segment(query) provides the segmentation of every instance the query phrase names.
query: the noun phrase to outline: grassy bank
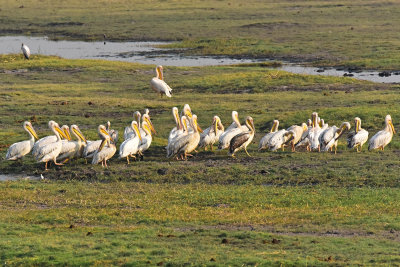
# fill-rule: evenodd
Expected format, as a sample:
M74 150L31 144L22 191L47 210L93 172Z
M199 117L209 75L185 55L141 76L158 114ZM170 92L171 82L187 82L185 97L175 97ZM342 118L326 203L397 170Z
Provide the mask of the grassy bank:
M189 48L188 53L207 55L225 55L239 57L268 57L288 59L294 61L308 61L319 65L352 66L368 69L400 69L398 52L399 42L397 26L399 22L399 3L395 1L360 0L352 1L305 1L299 2L287 1L210 1L135 1L119 0L115 1L75 0L45 3L38 0L19 0L3 2L0 13L2 17L0 27L0 34L46 35L56 39L71 39L102 40L105 33L109 40L167 40L184 42L172 46Z
M50 263L64 265L136 265L250 265L271 264L298 265L399 264L398 245L400 227L398 219L400 141L397 135L384 152L348 151L341 139L337 156L329 153L256 152L259 139L270 129L272 119L280 119L282 129L303 122L316 110L331 126L360 116L370 136L382 128L384 116L391 113L397 130L400 116L398 85L377 84L348 78L296 75L259 66L228 66L193 68L165 68L165 80L173 89L172 99L160 98L149 88L149 81L154 75L154 66L117 62L90 60L67 60L54 57L35 56L31 61L23 60L21 55L0 56L0 153L3 158L10 143L28 138L21 126L24 120L30 120L40 137L50 134L46 123L52 118L61 124L78 124L88 140L97 139L96 127L110 119L113 128L121 131L131 122L133 111L148 108L158 134L141 162L126 163L115 158L111 160L109 169L84 164L83 160L74 161L60 167L52 166L47 172L29 156L23 163L0 161L0 173L45 176L43 181L0 182L0 229L0 259L8 265L41 265ZM255 144L249 145L250 159L240 152L236 161L222 152L201 151L186 163L166 160L164 148L169 131L174 125L171 113L172 106L181 107L188 102L203 128L210 126L213 115L218 114L226 127L231 123L231 110L238 110L241 119L250 114L255 119L256 133Z

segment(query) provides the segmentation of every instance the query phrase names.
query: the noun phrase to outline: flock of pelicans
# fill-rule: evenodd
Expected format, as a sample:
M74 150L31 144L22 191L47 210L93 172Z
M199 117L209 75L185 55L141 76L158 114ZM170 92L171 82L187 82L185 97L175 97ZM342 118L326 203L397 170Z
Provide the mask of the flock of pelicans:
M92 164L97 164L101 162L103 166L107 167L107 160L114 156L117 150L116 146L118 141L118 131L109 128L111 123L107 122L107 127L103 125L98 126L99 141L87 141L77 125L65 126L60 127L55 121L49 121L48 125L54 135L47 136L35 142L38 137L30 122L26 121L23 125L24 129L28 132L31 138L28 140L12 144L9 148L6 157L7 161L20 159L31 151L37 162L44 162L46 171L48 162L52 161L57 165L61 165L74 158L92 159ZM174 157L178 160L186 160L197 147L213 150L213 145L218 143L218 150L229 149L229 154L234 158L237 151L244 149L248 156L247 146L252 142L255 134L255 129L252 117L248 116L245 121L245 125L241 125L237 111L232 111L232 123L226 130L218 116L214 116L212 125L203 131L197 123L197 116L193 114L189 105L185 104L180 116L178 108L174 107L172 112L176 125L171 131L168 138L168 143L166 147L167 157ZM279 121L274 119L272 129L260 140L259 150L266 149L273 151L280 149L284 150L285 146L290 146L292 151L299 147L305 147L307 151L336 151L339 139L345 131L349 131L351 127L349 122L344 122L339 126L330 126L314 112L308 122L301 125L294 125L286 129L278 130ZM151 146L152 136L156 132L150 119L149 110L146 108L144 115L136 111L131 125L125 128L124 139L119 148L119 158L125 158L129 165L129 158L143 157L143 153ZM389 144L395 131L390 114L385 117L385 128L374 135L369 142L368 150L379 149L383 150L385 146ZM368 139L368 132L361 128L361 118L355 117L355 130L349 133L347 138L348 148L356 148L357 152L361 150L363 145ZM151 79L150 86L161 96L172 97L172 89L164 82L163 66L156 66L156 72L157 76ZM30 58L30 50L26 45L22 44L21 48L26 59ZM70 128L77 141L71 140Z
M49 161L57 165L61 165L74 158L81 158L90 159L93 165L101 162L103 166L107 167L107 161L117 152L118 131L110 128L110 122L106 122L108 126L98 125L99 141L87 141L77 125L65 126L60 127L55 121L49 121L48 126L54 134L39 139L33 127L30 122L24 121L23 128L30 134L30 139L12 144L9 148L6 155L6 160L15 160L20 159L32 151L36 161L45 163L45 170ZM255 133L254 123L252 117L248 116L245 121L245 126L240 123L238 112L232 111L232 124L225 129L219 117L214 115L212 125L203 131L197 123L197 116L193 114L189 105L185 104L180 115L177 107L172 107L172 112L176 125L170 132L166 148L167 158L174 157L178 160L186 160L197 147L213 150L213 145L218 143L218 150L229 149L228 154L234 158L237 151L244 149L248 157L247 147L253 140ZM314 112L308 122L300 126L294 125L286 129L278 130L279 121L274 120L271 130L260 140L259 150L266 149L273 151L280 149L284 150L285 146L290 146L292 151L299 147L305 147L307 151L336 151L339 138L351 127L349 122L343 122L340 127L330 126ZM124 139L119 148L119 158L126 159L129 165L129 158L143 157L143 153L151 146L152 136L156 132L150 119L149 110L147 108L142 116L138 110L134 114L134 121L124 129ZM385 119L385 128L377 133L370 139L368 149L383 149L390 142L395 131L391 116L387 115ZM361 150L363 145L368 139L368 132L361 128L361 118L354 118L355 130L349 133L347 138L348 148L356 148L357 152ZM70 129L76 138L76 142L71 139Z

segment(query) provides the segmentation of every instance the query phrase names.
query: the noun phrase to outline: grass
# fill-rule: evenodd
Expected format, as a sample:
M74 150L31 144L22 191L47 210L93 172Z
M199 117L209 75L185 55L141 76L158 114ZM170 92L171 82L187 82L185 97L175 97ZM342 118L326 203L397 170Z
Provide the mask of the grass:
M2 16L0 27L0 34L46 35L54 39L102 40L105 33L109 40L121 41L132 40L159 40L182 41L170 46L176 48L188 48L187 53L206 55L224 55L238 57L266 57L311 62L317 65L358 67L365 69L387 69L398 70L400 66L398 31L399 17L399 1L358 0L350 1L335 0L327 2L318 0L308 1L246 1L240 0L228 1L135 1L119 0L113 1L79 0L45 3L39 0L19 0L3 3L0 12Z
M397 134L384 152L350 152L340 139L339 154L295 152L256 152L258 140L268 131L273 119L279 119L282 129L304 121L316 110L331 126L360 116L370 136L382 128L384 116L391 113L397 130L400 115L398 85L377 84L348 78L299 75L269 69L261 65L245 65L191 68L165 67L165 80L173 89L173 98L158 98L149 87L149 81L154 75L154 66L128 63L92 60L68 60L55 57L35 56L28 62L19 55L2 55L0 59L0 153L3 157L9 145L28 137L20 125L29 118L40 137L50 134L46 123L51 118L62 124L78 124L88 139L97 139L96 127L110 119L112 127L120 131L130 122L134 111L149 108L152 120L158 133L143 161L128 164L115 158L111 160L109 169L84 164L83 159L58 167L52 166L47 172L29 156L23 163L0 161L0 173L15 175L44 175L45 180L0 182L0 259L7 265L207 265L399 265L400 261L398 254L400 226L398 219L400 141ZM209 127L213 115L218 114L226 127L230 124L232 110L238 110L241 119L250 114L254 119L257 133L255 143L249 146L250 158L239 152L237 160L231 159L223 152L200 151L192 161L178 162L166 160L164 148L169 131L174 125L170 110L174 106L182 107L184 103L189 103L203 128Z

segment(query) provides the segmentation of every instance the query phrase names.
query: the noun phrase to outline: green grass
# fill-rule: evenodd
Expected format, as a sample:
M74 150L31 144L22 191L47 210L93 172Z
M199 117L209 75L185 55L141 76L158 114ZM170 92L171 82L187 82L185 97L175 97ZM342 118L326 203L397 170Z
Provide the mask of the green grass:
M87 139L97 139L96 127L110 119L112 128L122 131L130 123L134 111L149 108L152 121L158 133L142 161L129 164L113 157L107 170L99 166L85 165L83 160L73 161L61 167L52 166L47 172L29 156L22 162L0 161L0 173L15 175L44 175L45 181L0 182L0 259L7 265L97 265L218 265L399 265L399 232L399 161L400 141L397 134L384 152L356 152L347 150L341 138L338 154L295 152L257 152L258 141L270 129L272 119L279 119L282 129L303 122L316 110L331 126L360 116L370 136L382 128L384 116L391 113L397 130L400 115L398 85L376 84L349 78L297 75L269 69L262 65L245 65L191 68L165 67L165 80L173 89L172 99L160 98L149 88L149 81L154 75L154 66L128 63L92 60L68 60L55 57L35 56L28 62L20 55L2 55L0 59L0 153L2 158L10 144L28 138L21 126L24 120L31 120L40 137L50 134L46 123L52 118L61 124L78 124ZM164 148L169 131L174 125L171 113L172 106L181 107L189 102L203 129L211 125L212 115L219 114L225 127L231 123L231 110L237 110L241 119L250 114L254 118L256 129L255 144L249 146L250 158L240 151L237 159L230 159L225 152L199 151L195 158L183 163L165 159Z
M361 0L351 1L336 0L327 2L319 0L307 1L245 1L241 0L227 1L129 1L125 0L107 1L87 0L89 1L74 0L46 3L39 0L26 0L22 1L6 1L1 8L0 34L5 35L13 34L36 35L45 35L55 39L102 40L105 33L110 40L122 41L131 40L158 40L183 41L171 46L177 48L190 48L186 53L208 55L225 55L237 57L269 57L311 62L318 65L355 66L366 69L391 69L398 70L400 66L398 30L400 10L398 1Z

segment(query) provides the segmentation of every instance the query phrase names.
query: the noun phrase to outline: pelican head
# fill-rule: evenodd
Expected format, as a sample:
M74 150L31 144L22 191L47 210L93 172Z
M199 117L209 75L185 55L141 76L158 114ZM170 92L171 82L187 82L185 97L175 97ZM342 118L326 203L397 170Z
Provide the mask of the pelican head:
M318 123L318 114L317 112L313 112L312 115L312 125L313 129L315 127L317 127Z
M143 122L147 122L148 126L153 133L156 134L156 130L155 130L153 125L150 119L150 116L148 114L144 114L142 118L143 118Z
M58 123L57 123L53 121L51 121L52 122L51 125L51 129L55 134L57 136L61 138L64 138L68 140L68 138L64 131L59 127ZM49 123L50 126L50 122Z
M181 115L185 115L186 116L190 119L192 118L192 112L190 107L189 104L185 104Z
M319 126L322 128L325 124L324 119L319 118L319 122L318 120L319 124Z
M71 129L72 131L79 139L87 144L87 140L86 139L82 133L77 125L71 125Z
M156 67L157 78L161 80L164 80L163 73L163 67L160 65Z
M139 111L135 111L134 115L133 115L138 124L140 124L141 114Z
M98 131L99 137L103 140L107 138L107 136L110 137L110 136L105 126L103 125L99 125L98 127Z
M278 120L273 120L273 124L271 128L271 132L270 130L271 134L272 132L276 132L278 130L279 122Z
M343 131L347 129L348 130L350 130L351 126L349 122L343 122L339 128L338 131L339 134L342 134Z
M173 107L172 109L172 113L177 126L176 125L177 129L182 129L182 126L180 118L178 109L177 107Z
M238 112L236 111L232 111L232 119L237 125L237 127L241 127L241 124L238 116Z
M221 121L219 117L215 115L213 118L213 123L215 134L217 134L219 123L220 125Z
M312 120L310 119L307 120L307 125L308 127L312 127Z
M194 131L197 132L199 131L197 121L197 115L193 114L191 119L191 123Z
M302 123L302 125L301 126L304 132L308 130L308 127L306 123Z
M361 127L361 119L358 117L357 116L354 120L355 124L355 133L358 133L360 131Z
M390 131L395 134L396 132L393 124L392 119L390 115L387 115L385 118L385 122Z
M110 129L111 124L110 121L107 121L106 125L107 124L106 130L109 131Z
M147 107L144 111L144 115L145 114L149 115L149 109Z
M39 138L36 133L32 126L32 125L29 121L25 121L23 125L23 128L31 134L34 138L39 139Z
M246 124L253 133L255 131L254 122L252 117L248 116L246 119Z
M141 138L140 131L138 125L138 124L134 119L131 124L132 129L133 129L138 137L139 137L140 141L142 141L142 136Z

